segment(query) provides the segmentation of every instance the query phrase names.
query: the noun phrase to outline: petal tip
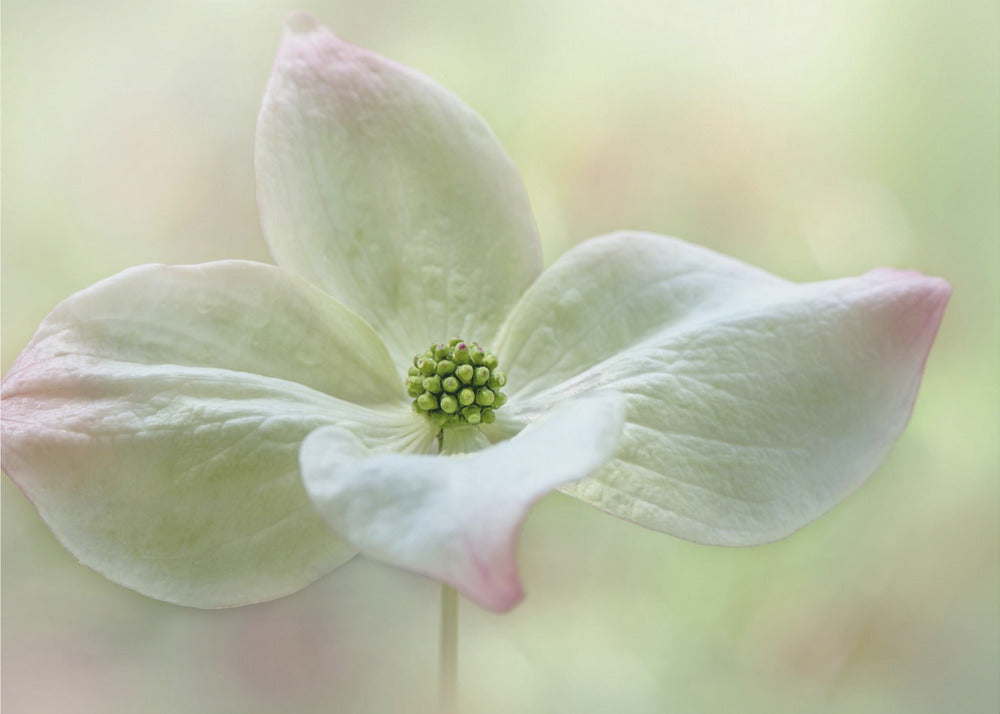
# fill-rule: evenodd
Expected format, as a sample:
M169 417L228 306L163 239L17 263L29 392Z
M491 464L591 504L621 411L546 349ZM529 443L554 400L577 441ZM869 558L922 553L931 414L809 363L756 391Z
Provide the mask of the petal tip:
M294 34L308 34L324 28L314 16L307 12L300 10L296 10L291 12L287 15L285 25L287 32Z
M866 273L863 278L875 283L887 290L895 307L887 315L889 320L887 329L922 353L925 362L942 322L944 312L952 292L952 287L946 280L911 270L901 270L890 268L877 268Z
M456 583L455 587L464 595L481 607L496 614L503 614L509 612L523 600L524 592L515 567L511 578L487 584L481 583L479 587L468 587L464 584Z
M868 276L883 282L901 284L923 293L941 303L946 303L952 293L952 286L944 279L933 276L929 276L914 270L903 270L891 268L878 268L868 272Z
M505 594L500 597L496 598L486 605L486 609L497 614L504 614L510 611L522 601L524 597L523 589L519 585L515 591Z

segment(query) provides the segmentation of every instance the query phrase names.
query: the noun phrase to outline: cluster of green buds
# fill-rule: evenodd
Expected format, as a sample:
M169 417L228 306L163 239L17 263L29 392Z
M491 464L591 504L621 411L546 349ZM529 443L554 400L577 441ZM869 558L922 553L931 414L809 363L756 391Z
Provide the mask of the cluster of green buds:
M406 380L407 393L414 398L413 407L415 411L426 414L432 423L438 427L485 424L495 421L494 410L506 403L506 395L499 390L506 384L506 375L498 369L498 361L495 355L474 342L467 342L459 338L452 338L449 342L432 345L426 352L415 356Z

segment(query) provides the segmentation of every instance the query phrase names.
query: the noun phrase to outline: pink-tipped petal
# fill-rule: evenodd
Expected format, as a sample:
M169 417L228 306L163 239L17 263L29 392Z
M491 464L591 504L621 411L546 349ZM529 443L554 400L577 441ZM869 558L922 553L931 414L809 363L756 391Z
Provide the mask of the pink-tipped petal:
M628 415L616 459L595 478L569 487L566 492L613 514L693 541L744 546L778 539L819 517L863 483L881 463L909 419L928 354L950 294L947 282L912 272L878 270L857 278L799 285L721 255L662 236L621 233L588 241L565 255L533 285L506 323L497 353L508 369L510 401L493 428L495 434L515 431L557 401L596 389L616 388L628 397Z
M343 41L303 12L290 17L260 112L255 143L258 195L263 229L276 261L320 286L372 324L398 360L406 360L428 344L458 333L488 343L515 302L541 271L540 251L528 198L518 174L487 125L459 99L426 76Z
M554 488L593 474L613 456L624 416L624 401L616 393L597 393L558 407L512 439L473 453L444 456L373 455L350 433L338 428L320 428L305 440L300 456L304 481L315 505L332 529L364 554L451 585L483 607L500 613L509 609L523 598L515 560L517 535L531 505Z
M262 601L298 590L351 557L355 551L332 535L314 511L300 483L297 456L302 439L319 426L334 425L359 432L371 447L427 448L433 435L414 419L400 393L394 369L378 338L364 322L302 279L273 266L237 261L191 266L141 266L112 277L67 299L53 310L4 379L2 387L2 467L28 497L62 544L78 559L114 581L157 599L199 607L222 607Z

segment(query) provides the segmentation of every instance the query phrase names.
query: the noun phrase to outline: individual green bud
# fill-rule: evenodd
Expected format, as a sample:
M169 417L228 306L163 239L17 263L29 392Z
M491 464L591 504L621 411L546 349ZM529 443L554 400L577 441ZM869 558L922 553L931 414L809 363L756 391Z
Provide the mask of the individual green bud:
M418 370L416 366L411 366L408 370L408 376L418 376L422 373Z
M491 352L487 352L484 356L483 361L483 365L487 367L491 370L497 369L498 364L498 360L496 356Z
M440 394L442 391L442 387L441 378L435 374L429 377L423 378L422 385L423 389L433 394Z
M496 418L493 408L481 408L481 415L482 423L487 424L491 424L495 422Z
M408 396L417 397L423 393L423 381L421 377L417 376L412 376L407 378L406 384Z
M505 386L507 380L505 374L498 370L494 370L491 375L488 382L488 385L491 389L496 390L504 386Z
M434 355L435 359L439 361L444 359L448 356L450 351L448 346L444 344L437 344L434 349Z
M438 407L438 401L433 395L427 392L423 392L417 399L418 406L425 411L430 411Z
M490 369L484 366L475 367L474 373L473 384L476 386L481 386L486 385L490 377Z
M465 406L471 405L476 399L476 394L472 388L463 388L458 394L459 403Z
M467 384L473 380L474 374L474 367L470 364L462 364L455 369L455 376L464 383Z
M507 401L507 397L505 393L498 391L494 393L495 397L493 405L493 409L502 407Z
M452 393L456 392L460 388L460 383L458 379L454 376L448 376L442 380L442 385L443 389L447 392Z
M473 344L470 350L471 361L473 365L482 365L485 352L478 344Z
M435 372L436 365L433 359L430 359L425 356L419 356L416 361L416 366L421 374L428 376Z
M459 404L455 397L446 393L440 400L440 406L441 410L448 414L453 414L458 411Z
M495 400L495 396L494 392L487 388L481 388L476 395L476 403L482 406L491 406Z
M436 411L427 415L433 425L439 428L443 427L448 421L448 415L440 411Z
M437 374L443 377L454 372L455 368L455 364L453 361L445 359L437 363L436 368Z
M459 342L454 348L453 353L453 359L457 364L461 365L470 363L471 359L469 347L467 343L463 342Z
M464 341L461 339L463 338L455 336L457 337L452 337L449 341L448 346L453 348L454 347L460 343Z
M480 407L474 406L468 406L462 409L461 414L467 423L474 425L480 423L482 419Z

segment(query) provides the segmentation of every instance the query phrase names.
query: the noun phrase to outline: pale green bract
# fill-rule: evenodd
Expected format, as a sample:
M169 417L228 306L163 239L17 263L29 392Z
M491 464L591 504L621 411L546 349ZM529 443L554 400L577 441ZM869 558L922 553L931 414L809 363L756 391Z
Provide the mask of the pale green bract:
M544 272L529 202L516 171L485 123L457 98L423 75L343 42L305 14L290 17L260 112L256 144L258 199L264 232L279 267L237 260L183 267L146 266L129 269L67 299L49 315L3 380L3 466L69 551L108 578L155 598L197 607L226 607L265 600L295 591L360 552L452 585L487 609L506 611L522 597L515 561L516 536L531 504L554 488L643 526L708 544L745 545L781 538L818 517L859 486L876 468L909 419L925 362L950 292L946 282L914 273L880 270L852 279L799 285L673 238L625 232L584 241ZM485 423L443 429L439 429L411 407L405 384L413 355L459 334L494 351L507 377L507 403ZM432 378L432 392L453 406Z

